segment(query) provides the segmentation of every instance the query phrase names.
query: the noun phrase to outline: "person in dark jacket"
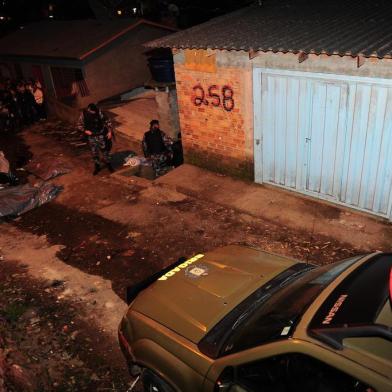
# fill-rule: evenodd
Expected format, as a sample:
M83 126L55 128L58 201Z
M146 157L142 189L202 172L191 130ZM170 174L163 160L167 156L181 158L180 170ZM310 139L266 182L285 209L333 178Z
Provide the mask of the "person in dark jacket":
M100 155L102 155L103 162L112 174L114 170L111 164L109 150L107 147L107 141L112 139L112 127L110 121L98 107L94 104L89 104L86 110L83 110L78 122L78 129L82 131L87 136L94 163L94 168L93 175L98 174L101 169L101 160Z
M143 150L145 157L150 158L156 175L158 176L164 174L167 170L167 169L172 157L172 150L171 148L173 143L172 139L165 134L159 127L159 120L152 120L150 123L150 127L149 131L145 132L142 143Z

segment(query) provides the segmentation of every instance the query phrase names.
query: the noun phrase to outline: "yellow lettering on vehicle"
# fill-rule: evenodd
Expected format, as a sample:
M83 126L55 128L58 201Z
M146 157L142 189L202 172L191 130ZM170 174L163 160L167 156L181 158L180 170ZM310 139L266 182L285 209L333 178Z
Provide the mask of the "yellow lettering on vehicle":
M157 279L160 281L165 281L169 278L173 276L182 269L184 269L195 262L205 256L203 254L199 254L194 256L178 266L169 271L163 275L159 278Z

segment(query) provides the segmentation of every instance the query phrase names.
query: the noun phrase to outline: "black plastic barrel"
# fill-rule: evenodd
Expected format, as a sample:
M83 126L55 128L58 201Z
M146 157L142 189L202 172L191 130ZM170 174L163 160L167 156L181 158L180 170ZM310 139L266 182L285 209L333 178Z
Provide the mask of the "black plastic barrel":
M168 58L155 58L153 57L148 59L148 63L153 79L158 82L167 83L173 83L175 80L174 71L173 60Z

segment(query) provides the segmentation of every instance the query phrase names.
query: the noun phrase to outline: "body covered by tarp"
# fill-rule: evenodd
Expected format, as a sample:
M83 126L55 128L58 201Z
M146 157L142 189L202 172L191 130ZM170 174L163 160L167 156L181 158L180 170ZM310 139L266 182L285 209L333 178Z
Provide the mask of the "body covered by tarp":
M33 186L29 184L21 185L0 190L0 217L13 216L18 216L28 211L54 199L62 188L49 183L43 183L38 186Z

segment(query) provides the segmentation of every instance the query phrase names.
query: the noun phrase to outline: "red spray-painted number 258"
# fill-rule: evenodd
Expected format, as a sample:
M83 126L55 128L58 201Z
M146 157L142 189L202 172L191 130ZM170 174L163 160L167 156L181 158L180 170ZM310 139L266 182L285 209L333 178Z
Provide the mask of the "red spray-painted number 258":
M193 87L193 92L192 101L195 106L199 106L204 105L208 106L210 104L215 107L223 107L223 109L227 111L231 111L234 109L235 105L233 97L234 93L233 89L227 85L223 86L221 89L216 85L210 85L207 89L207 95L202 85L198 84Z

